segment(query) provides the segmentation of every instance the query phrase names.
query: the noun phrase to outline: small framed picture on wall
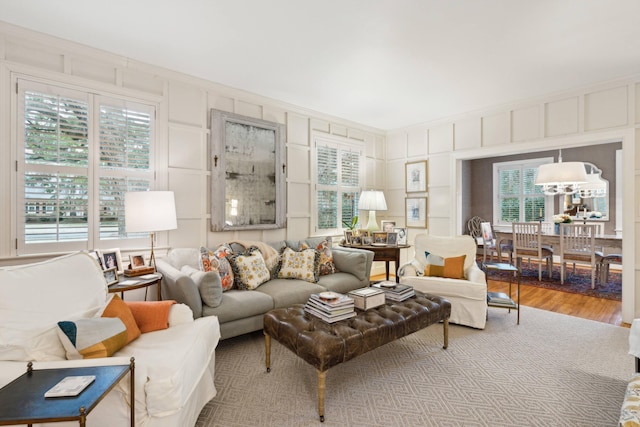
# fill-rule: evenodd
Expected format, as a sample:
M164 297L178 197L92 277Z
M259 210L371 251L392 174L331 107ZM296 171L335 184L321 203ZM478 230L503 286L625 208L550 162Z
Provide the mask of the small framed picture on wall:
M427 192L427 160L412 162L405 163L405 173L406 193Z
M406 197L406 226L410 228L427 228L427 197Z

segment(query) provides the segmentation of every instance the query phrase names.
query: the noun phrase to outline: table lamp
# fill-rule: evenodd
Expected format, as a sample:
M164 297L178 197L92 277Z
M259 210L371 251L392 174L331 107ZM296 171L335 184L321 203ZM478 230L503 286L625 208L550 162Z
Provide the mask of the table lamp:
M151 244L151 252L149 262L149 266L155 267L154 242L156 232L177 229L177 223L174 193L171 191L142 191L138 192L129 192L125 193L125 230L127 233L146 232L150 232Z
M383 191L369 190L361 192L358 205L359 210L369 210L369 216L368 223L366 228L370 231L374 231L379 230L376 219L376 211L381 210L387 210L387 207Z

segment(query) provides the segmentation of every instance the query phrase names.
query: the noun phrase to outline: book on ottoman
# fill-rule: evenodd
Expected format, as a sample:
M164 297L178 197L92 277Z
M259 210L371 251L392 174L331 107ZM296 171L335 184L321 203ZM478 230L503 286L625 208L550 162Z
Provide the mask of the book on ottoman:
M416 295L413 287L409 285L399 284L395 282L388 281L384 281L373 284L372 286L380 289L385 292L386 300L393 302L400 302L412 297Z
M355 307L363 310L367 310L385 304L385 292L380 289L375 288L371 287L365 287L367 288L362 288L351 291L347 294L354 300Z

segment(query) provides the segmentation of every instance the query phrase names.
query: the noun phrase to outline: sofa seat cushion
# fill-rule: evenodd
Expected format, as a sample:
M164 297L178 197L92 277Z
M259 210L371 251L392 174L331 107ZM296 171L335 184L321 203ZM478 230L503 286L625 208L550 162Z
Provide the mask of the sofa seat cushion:
M258 290L251 291L234 289L223 293L221 304L214 308L203 305L203 316L217 316L221 323L262 314L274 308L274 304L273 300L269 295L256 291ZM261 287L267 285L263 284Z
M333 274L321 276L317 284L329 291L341 293L347 293L355 289L362 288L363 286L362 282L357 277L352 274L343 272L337 272Z
M315 283L311 283L303 280L291 279L273 279L259 287L256 291L267 295L273 300L274 308L287 307L291 305L305 303L311 294L325 291L326 289Z
M144 384L144 390L140 390L136 386L136 400L145 395L147 400L141 405L151 417L161 417L170 415L179 411L185 406L214 355L215 349L220 338L219 323L216 317L199 318L192 323L178 325L170 328L147 333L120 350L114 356L136 357L136 379L142 377L140 384ZM123 381L121 385L125 386L127 382ZM136 409L140 408L137 403Z
M404 284L413 286L415 290L444 297L457 297L482 301L486 302L486 285L461 279L454 279L438 277L430 277L424 276L420 277L414 276L404 276L401 282Z

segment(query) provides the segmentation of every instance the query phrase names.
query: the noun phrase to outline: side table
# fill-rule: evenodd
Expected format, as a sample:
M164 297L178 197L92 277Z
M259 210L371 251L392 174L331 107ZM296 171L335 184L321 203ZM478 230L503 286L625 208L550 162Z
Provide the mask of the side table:
M503 293L495 292L487 292L487 305L490 307L504 308L517 310L517 323L519 326L520 316L520 295L521 269L508 263L493 263L492 262L483 264L486 273L488 270L505 271L509 273L509 290L508 295ZM511 296L512 292L512 278L514 272L517 277L517 290L516 301L513 300Z
M397 283L399 283L398 271L400 263L400 249L403 249L411 247L410 245L385 246L365 245L347 245L345 244L340 246L351 248L368 250L374 252L374 261L385 261L386 265L386 280L389 280L390 273L389 262L392 261L395 263L395 278Z
M87 416L108 393L124 378L126 374L130 373L130 425L135 427L135 399L134 380L135 362L132 356L129 365L123 365L63 368L34 370L30 361L27 366L27 372L2 388L0 392L0 425L14 425L52 422L71 421L78 421L81 427L85 427ZM45 398L43 394L65 377L78 375L95 375L96 380L78 395L73 397L65 397Z
M136 289L145 288L147 288L153 285L157 285L157 300L162 301L161 288L161 282L162 276L159 272L147 275L135 277L125 277L118 282L108 287L108 292L113 293L120 292L120 296L124 301L124 292ZM145 290L145 301L146 299L146 289Z

